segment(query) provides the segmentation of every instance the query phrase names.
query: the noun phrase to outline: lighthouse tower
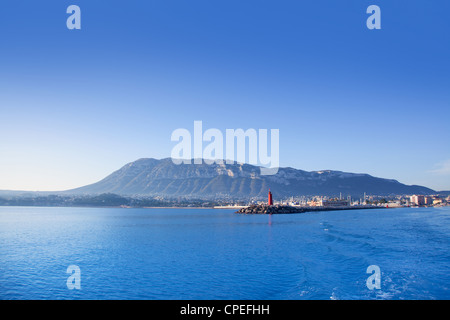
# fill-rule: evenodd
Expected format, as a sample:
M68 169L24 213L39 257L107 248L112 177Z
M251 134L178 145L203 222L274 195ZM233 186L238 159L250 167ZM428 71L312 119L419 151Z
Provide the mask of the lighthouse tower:
M268 204L269 206L273 205L272 193L271 192L269 188L268 199Z

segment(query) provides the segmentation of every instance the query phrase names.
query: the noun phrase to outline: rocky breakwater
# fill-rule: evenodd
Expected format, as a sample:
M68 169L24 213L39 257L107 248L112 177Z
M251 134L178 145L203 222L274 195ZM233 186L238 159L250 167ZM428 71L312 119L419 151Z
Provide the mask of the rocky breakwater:
M253 205L239 209L236 213L253 214L289 214L294 213L315 212L330 211L347 210L370 209L386 209L386 207L374 206L345 206L313 207L296 207L284 205L273 205L262 204L258 205Z
M253 214L283 214L298 213L302 213L306 211L305 208L288 206L286 205L265 205L259 204L261 205L253 205L239 209L236 213Z

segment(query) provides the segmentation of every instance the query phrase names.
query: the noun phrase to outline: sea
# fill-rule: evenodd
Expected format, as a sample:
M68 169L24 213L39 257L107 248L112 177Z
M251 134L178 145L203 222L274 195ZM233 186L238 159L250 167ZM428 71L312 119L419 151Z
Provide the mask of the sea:
M375 299L398 300L417 300L450 299L450 207L434 208L408 208L335 211L296 214L258 215L237 214L229 209L136 208L0 207L0 300L42 300L102 299L188 300L370 300Z

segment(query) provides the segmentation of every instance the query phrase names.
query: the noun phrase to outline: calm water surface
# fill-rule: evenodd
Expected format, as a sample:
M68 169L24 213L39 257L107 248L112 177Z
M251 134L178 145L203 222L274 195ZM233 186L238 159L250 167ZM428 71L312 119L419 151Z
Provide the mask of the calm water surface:
M135 209L0 207L0 299L450 299L450 208L416 208L342 211L285 215L239 215L230 210L196 209ZM68 265L78 265L81 270L81 290L69 290L66 285ZM366 285L367 269L371 265L378 265L381 271L381 289L369 290Z

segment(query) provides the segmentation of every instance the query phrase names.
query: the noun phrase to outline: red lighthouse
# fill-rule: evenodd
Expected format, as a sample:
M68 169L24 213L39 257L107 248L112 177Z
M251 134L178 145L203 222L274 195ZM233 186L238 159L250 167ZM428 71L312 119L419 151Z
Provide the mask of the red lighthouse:
M272 193L271 192L269 188L268 199L268 204L269 206L273 205Z

